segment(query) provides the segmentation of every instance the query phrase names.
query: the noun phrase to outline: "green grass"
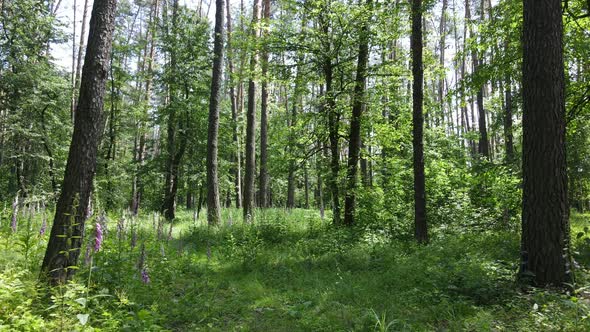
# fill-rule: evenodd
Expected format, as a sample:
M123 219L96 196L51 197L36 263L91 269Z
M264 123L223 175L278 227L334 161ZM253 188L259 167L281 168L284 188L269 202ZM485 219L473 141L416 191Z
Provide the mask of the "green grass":
M585 290L581 289L575 296L556 292L523 288L514 281L518 263L518 232L497 230L489 231L434 232L432 243L421 247L406 239L392 238L383 232L334 228L315 211L297 210L290 211L278 210L258 211L254 224L242 224L239 210L227 209L223 211L224 226L208 228L203 220L194 221L190 212L181 212L174 225L171 239L167 240L167 225L159 241L153 227L151 214L136 221L138 245L130 248L131 228L129 222L121 236L117 236L116 217L111 218L103 250L95 254L89 283L89 266L82 266L74 283L52 292L53 302L46 298L47 290L39 287L35 281L46 240L34 234L34 243L27 246L18 245L26 241L26 226L14 236L4 227L0 244L0 330L55 330L59 329L145 331L149 330L194 331L561 331L590 331L589 311ZM572 219L572 236L576 260L583 267L590 263L590 236L583 228L589 224L590 216L576 215ZM142 283L137 266L141 244L145 244L150 284ZM587 285L586 269L579 269L577 288ZM79 323L83 320L87 313L89 321L83 326ZM33 220L30 229L36 229L39 221ZM22 250L29 247L26 260Z

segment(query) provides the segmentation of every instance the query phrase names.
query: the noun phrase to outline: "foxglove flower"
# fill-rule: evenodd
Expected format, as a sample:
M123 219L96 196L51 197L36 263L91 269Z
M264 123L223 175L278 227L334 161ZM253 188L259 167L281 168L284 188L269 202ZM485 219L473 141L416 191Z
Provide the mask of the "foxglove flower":
M103 235L102 228L101 224L97 222L95 225L95 231L94 252L98 252L100 250L102 243L103 239Z
M42 222L41 227L39 233L40 236L43 236L45 234L47 226L47 218L44 212L42 219Z
M150 278L146 267L144 267L141 271L141 278L143 283L148 284L150 283Z
M122 217L118 220L117 225L117 236L119 240L121 240L123 236L125 228L125 219L126 218Z
M18 194L13 201L12 206L11 226L13 232L16 233L17 229L17 224L18 204Z

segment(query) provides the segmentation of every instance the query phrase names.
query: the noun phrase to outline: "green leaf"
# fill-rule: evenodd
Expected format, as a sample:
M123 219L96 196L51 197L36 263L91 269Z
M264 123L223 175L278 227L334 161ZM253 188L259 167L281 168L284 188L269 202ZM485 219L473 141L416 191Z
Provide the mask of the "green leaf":
M89 318L89 314L77 314L76 316L78 319L81 325L85 325L87 323Z

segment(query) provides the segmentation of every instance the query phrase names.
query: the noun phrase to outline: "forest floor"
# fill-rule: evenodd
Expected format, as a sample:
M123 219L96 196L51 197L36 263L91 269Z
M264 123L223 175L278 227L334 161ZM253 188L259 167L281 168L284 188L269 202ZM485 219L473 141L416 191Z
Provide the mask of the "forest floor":
M569 293L527 288L515 282L515 275L518 268L519 236L518 231L496 229L471 231L465 228L433 230L432 242L425 246L417 246L411 239L368 225L350 230L333 227L314 210L277 210L259 211L253 224L242 224L239 210L227 209L222 212L226 224L210 229L203 220L194 221L191 212L180 212L171 233L166 223L159 226L151 214L135 221L113 216L107 220L108 227L101 250L91 255L91 263L81 264L75 282L49 291L36 282L48 234L39 235L40 215L19 219L19 231L13 235L7 215L0 220L0 331L96 330L113 331L513 331L590 331L590 307L586 298L590 260L590 215L573 215L572 220L573 251L578 265L576 291ZM91 235L96 221L91 218L86 232Z

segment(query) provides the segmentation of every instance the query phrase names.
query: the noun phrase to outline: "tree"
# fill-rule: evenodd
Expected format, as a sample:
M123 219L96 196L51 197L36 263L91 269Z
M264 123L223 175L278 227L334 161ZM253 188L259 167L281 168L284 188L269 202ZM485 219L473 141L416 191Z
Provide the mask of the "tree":
M364 18L359 34L359 44L356 74L353 96L352 97L352 116L350 125L348 162L347 169L347 189L345 199L344 224L351 225L354 223L354 218L356 199L357 176L361 145L361 120L363 108L367 71L367 66L369 55L369 21L372 14L369 10L368 17ZM368 11L372 4L372 0L367 0L366 5Z
M567 191L567 175L565 145L565 86L563 52L563 30L561 0L524 0L522 85L523 103L523 179L521 275L530 275L535 284L542 286L551 285L560 286L573 281L573 276L569 250L569 209Z
M253 212L255 191L255 173L256 169L255 158L256 157L255 150L256 118L256 88L255 73L257 66L258 58L255 46L250 57L250 77L248 87L247 124L246 125L246 153L245 176L243 202L243 212L244 220L251 221ZM253 11L251 31L252 42L255 42L258 37L258 30L259 0L254 0L253 5Z
M267 43L266 39L262 54L261 66L262 71L261 98L261 112L260 135L260 160L259 193L259 206L263 208L268 207L269 192L268 159L268 103L269 91L268 93L269 77L268 72L269 52ZM263 9L264 31L263 36L267 39L269 34L270 8L270 0L263 0Z
M224 0L216 0L215 28L214 33L214 55L211 86L211 91L209 107L208 135L207 156L207 211L208 223L211 225L219 224L221 218L220 211L219 189L218 168L218 141L219 119L223 62L223 40Z
M103 129L103 106L114 27L116 4L116 0L95 1L92 12L84 66L82 73L77 113L61 192L56 208L55 217L41 270L41 278L47 278L50 284L60 284L71 278L75 271L72 267L76 265L79 256L95 170L98 145Z
M422 54L423 50L422 31L422 0L413 0L411 8L411 21L412 23L411 36L412 72L413 80L412 88L413 104L413 160L414 182L414 209L415 237L418 242L423 243L428 242L428 234L426 216L426 208L425 189L423 127L424 123L423 112L423 83L424 75Z

